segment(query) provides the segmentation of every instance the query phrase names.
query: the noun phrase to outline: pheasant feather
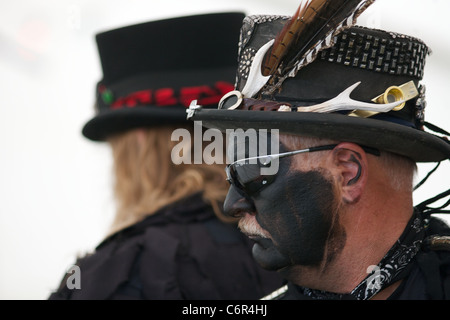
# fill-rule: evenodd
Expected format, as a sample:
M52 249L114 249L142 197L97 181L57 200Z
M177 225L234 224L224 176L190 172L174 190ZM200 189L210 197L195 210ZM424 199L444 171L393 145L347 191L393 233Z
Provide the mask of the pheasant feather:
M271 49L267 54L260 70L264 76L278 75L277 83L269 89L271 92L280 87L283 81L288 77L294 77L300 69L315 59L321 50L331 47L334 43L334 37L344 30L354 25L358 16L369 6L376 0L303 0L294 15L277 36Z

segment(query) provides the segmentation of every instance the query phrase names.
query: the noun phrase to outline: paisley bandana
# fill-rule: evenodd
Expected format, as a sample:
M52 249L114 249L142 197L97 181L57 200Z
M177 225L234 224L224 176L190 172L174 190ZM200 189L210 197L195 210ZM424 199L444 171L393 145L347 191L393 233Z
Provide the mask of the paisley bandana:
M371 298L376 294L393 283L404 278L408 275L411 264L410 263L419 250L425 235L425 223L420 214L415 211L401 236L380 262L379 264L368 269L369 274L350 294L340 294L296 286L299 292L311 299L324 300L344 300L348 299L355 300L366 300Z

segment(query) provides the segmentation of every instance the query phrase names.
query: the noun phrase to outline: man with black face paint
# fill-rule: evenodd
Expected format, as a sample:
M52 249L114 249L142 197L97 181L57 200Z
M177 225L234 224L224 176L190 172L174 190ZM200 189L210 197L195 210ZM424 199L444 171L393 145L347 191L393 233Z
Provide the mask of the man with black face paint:
M231 187L224 205L225 211L232 216L240 216L239 229L257 242L253 250L254 258L265 268L271 270L279 270L291 265L301 264L312 265L320 263L323 249L331 221L325 213L333 210L332 187L318 172L293 173L291 169L292 158L285 158L277 167L276 179L272 182L266 182L258 192L244 191L240 188L233 186ZM251 165L241 165L235 169L242 178L251 179L253 172L245 173L251 170ZM238 150L245 150L247 146L231 141L230 145L234 146L234 154L238 154ZM286 148L282 143L279 147L280 153L287 152ZM269 143L267 150L273 151ZM308 247L304 247L303 243L309 243ZM276 225L275 230L270 226ZM270 142L274 139L266 139Z
M388 248L383 247L383 243L394 243L398 238L398 234L392 233L392 239L387 240L389 226L384 226L385 218L377 220L384 229L381 233L373 220L369 221L374 213L380 209L379 216L389 215L390 210L380 210L394 204L383 202L376 206L364 209L367 204L389 193L397 193L396 204L405 192L388 183L380 189L380 179L373 179L372 183L367 182L369 173L368 164L370 157L376 158L375 151L350 143L333 144L329 141L322 141L321 146L328 147L315 154L298 154L280 159L279 169L272 181L254 193L244 191L240 184L248 182L243 180L231 186L224 205L225 211L229 215L242 217L239 223L240 230L255 241L253 252L254 258L266 269L279 271L286 279L316 287L322 290L343 292L353 289L351 282L339 283L339 275L346 274L352 276L362 270L366 271L367 266L374 265L381 259ZM281 135L280 153L288 153L292 150L304 150L305 144L317 147L322 140ZM411 185L414 165L393 156L383 155L393 166L397 162L400 169L403 165L409 168L410 177L405 179L406 169L402 170L405 174L396 174L397 178L405 180L402 185ZM395 225L408 223L412 211L412 207L397 213ZM246 172L248 165L242 165L236 168L235 176L250 177ZM364 253L361 258L354 259L355 249L358 254ZM347 244L352 246L352 251L345 250ZM382 172L386 180L390 172ZM358 215L358 219L343 219ZM376 171L377 176L381 177L380 172ZM290 147L297 143L298 147Z
M450 194L448 190L418 205L413 205L413 182L417 162L439 162L450 158L450 144L444 135L449 135L446 131L424 122L425 91L421 81L428 47L418 39L389 32L353 26L357 16L374 1L346 1L354 6L332 7L328 1L311 1L301 5L293 18L277 16L251 16L244 19L241 34L236 90L224 96L219 104L219 110L207 110L192 104L189 116L194 120L201 120L204 126L227 131L231 129L257 130L259 139L270 141L268 149L251 152L260 142L229 138L227 177L231 185L224 206L226 214L240 218L239 229L254 241L253 254L256 261L266 269L277 271L288 280L287 285L265 298L281 299L450 299L450 227L430 214L448 212L445 207L431 208L430 204ZM275 162L277 170L269 174L264 171ZM267 132L272 133L271 140L265 136Z

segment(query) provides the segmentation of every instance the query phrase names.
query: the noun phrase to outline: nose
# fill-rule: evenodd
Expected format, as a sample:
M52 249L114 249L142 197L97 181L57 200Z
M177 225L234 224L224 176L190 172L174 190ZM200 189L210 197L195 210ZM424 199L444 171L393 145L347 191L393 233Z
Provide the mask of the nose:
M245 213L254 214L256 213L256 209L253 202L251 198L247 197L240 193L234 185L231 185L228 192L224 202L224 211L225 215L227 215L231 217L235 217L240 218Z

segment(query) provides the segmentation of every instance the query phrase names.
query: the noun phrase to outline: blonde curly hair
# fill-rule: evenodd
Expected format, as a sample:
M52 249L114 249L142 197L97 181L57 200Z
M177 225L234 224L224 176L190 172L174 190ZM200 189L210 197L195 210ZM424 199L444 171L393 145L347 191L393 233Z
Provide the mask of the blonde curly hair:
M204 200L212 206L217 216L224 222L235 222L223 215L220 204L224 201L229 186L226 180L224 165L190 164L182 164L176 165L172 162L171 155L172 148L179 142L171 140L171 134L177 127L160 127L148 129L136 129L112 137L107 141L111 144L114 163L114 169L115 185L114 190L117 203L117 210L109 233L113 233L137 222L154 213L159 209L167 205L197 192L202 192ZM192 128L186 127L192 134ZM193 140L189 147L193 149Z

